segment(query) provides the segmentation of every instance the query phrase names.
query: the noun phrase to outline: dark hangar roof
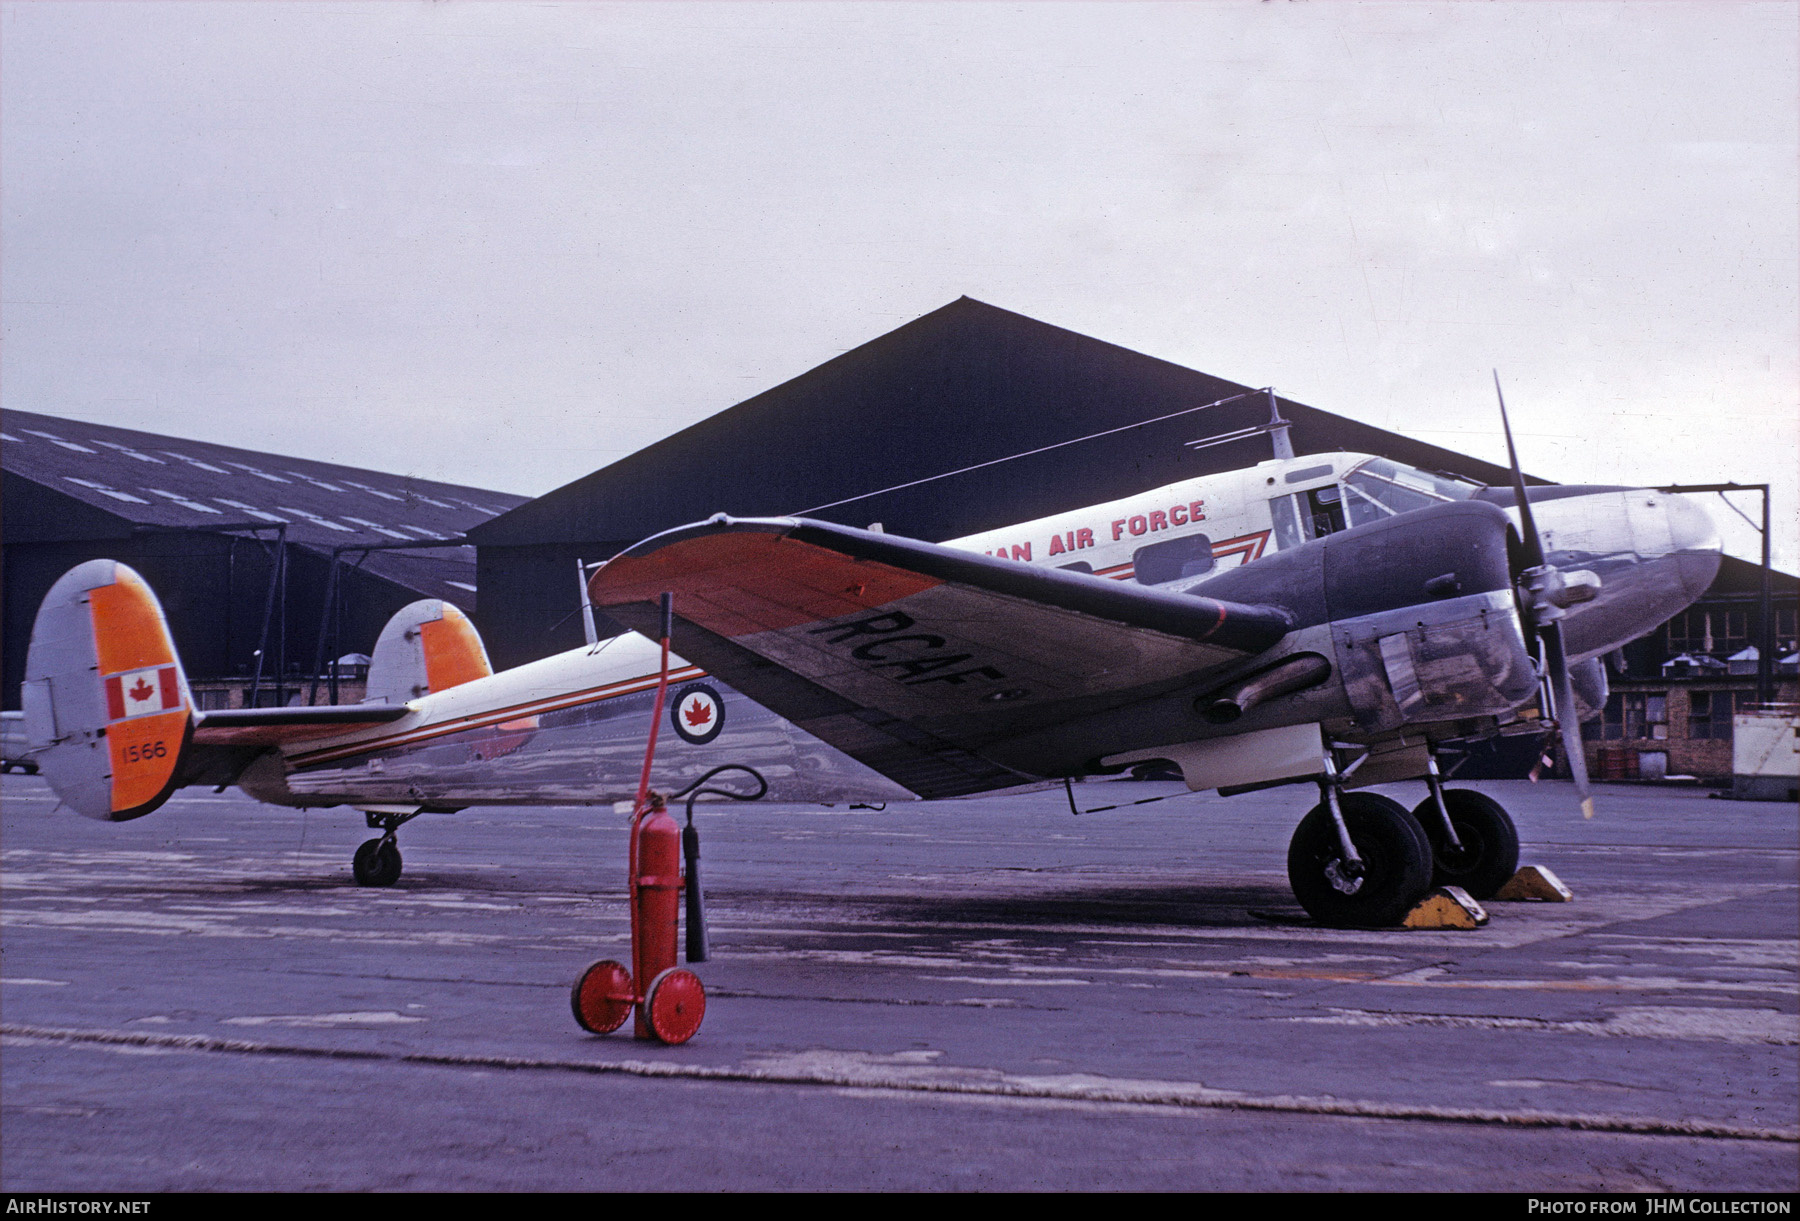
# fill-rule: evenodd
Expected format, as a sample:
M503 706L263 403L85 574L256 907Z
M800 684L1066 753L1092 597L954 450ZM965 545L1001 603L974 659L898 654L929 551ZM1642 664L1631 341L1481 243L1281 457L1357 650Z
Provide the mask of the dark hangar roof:
M1246 387L964 297L469 532L479 546L608 542L622 545L720 511L741 515L787 514L1190 408L1244 391ZM1250 465L1272 455L1265 435L1195 451L1187 442L1268 421L1268 399L1258 397L808 515L859 526L878 520L890 531L935 541L1130 494L1193 476ZM1424 468L1450 470L1491 484L1508 481L1506 469L1281 398L1296 453L1348 450L1380 454Z
M211 531L229 525L286 523L288 541L321 552L354 543L394 543L458 537L470 528L525 501L518 496L21 411L0 411L0 464L7 477L4 529L8 543L68 542L126 536L144 528ZM468 547L372 552L361 567L420 593L472 605L475 579L473 548ZM15 484L17 479L37 486L33 492Z

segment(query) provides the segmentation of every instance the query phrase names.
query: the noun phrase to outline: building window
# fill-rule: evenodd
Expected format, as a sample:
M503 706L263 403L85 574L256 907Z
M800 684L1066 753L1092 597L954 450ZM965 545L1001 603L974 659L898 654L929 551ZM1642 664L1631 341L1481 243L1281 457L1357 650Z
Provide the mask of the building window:
M1691 691L1689 695L1690 706L1689 721L1689 739L1731 741L1733 736L1732 729L1735 704L1733 693L1721 691Z
M1708 653L1716 655L1727 655L1741 650L1751 644L1750 633L1753 616L1746 610L1715 609L1691 609L1673 617L1667 624L1668 647L1671 653Z
M1664 740L1668 737L1667 714L1667 698L1665 693L1620 692L1611 695L1600 717L1583 725L1583 738L1592 741L1612 741L1632 739Z

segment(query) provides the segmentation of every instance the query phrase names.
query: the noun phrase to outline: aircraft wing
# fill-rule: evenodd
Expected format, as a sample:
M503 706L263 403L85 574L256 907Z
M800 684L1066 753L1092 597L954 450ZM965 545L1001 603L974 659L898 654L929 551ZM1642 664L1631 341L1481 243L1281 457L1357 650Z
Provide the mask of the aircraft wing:
M903 538L803 519L732 519L721 517L653 537L626 550L598 570L590 584L591 601L621 623L656 637L661 593L673 593L675 651L799 726L927 799L1020 785L1077 769L1083 760L1071 760L1063 772L1007 752L1008 740L1077 718L1100 715L1194 682L1206 672L1269 649L1287 633L1290 619L1280 608L1232 603L1003 560Z

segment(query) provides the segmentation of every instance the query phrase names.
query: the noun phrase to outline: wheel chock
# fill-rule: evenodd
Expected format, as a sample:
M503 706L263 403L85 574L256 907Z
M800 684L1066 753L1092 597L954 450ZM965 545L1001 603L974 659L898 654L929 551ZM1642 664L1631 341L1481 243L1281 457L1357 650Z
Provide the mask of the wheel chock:
M1570 902L1573 898L1572 892L1548 867L1526 866L1519 869L1492 897L1492 901L1525 901Z
M1484 908L1461 887L1447 886L1434 889L1410 910L1400 926L1404 928L1436 930L1457 929L1464 930L1478 928L1488 923L1489 917Z

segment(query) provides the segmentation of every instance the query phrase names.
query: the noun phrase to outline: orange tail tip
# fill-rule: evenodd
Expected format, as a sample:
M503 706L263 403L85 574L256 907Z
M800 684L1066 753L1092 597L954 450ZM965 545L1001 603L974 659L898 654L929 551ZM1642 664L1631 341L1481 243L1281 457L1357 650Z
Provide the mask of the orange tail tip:
M159 602L145 580L129 567L108 559L78 565L55 583L39 609L30 644L22 693L27 736L38 752L40 769L64 803L87 817L122 822L150 812L164 802L176 786L176 771L191 730L192 699Z
M423 599L404 607L388 621L377 642L370 665L367 698L376 702L403 703L493 674L485 648L473 624L456 606L438 599Z

